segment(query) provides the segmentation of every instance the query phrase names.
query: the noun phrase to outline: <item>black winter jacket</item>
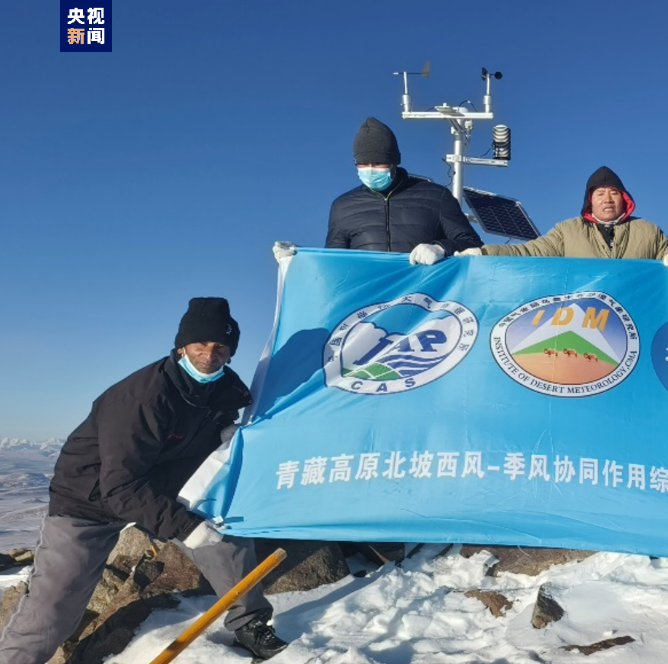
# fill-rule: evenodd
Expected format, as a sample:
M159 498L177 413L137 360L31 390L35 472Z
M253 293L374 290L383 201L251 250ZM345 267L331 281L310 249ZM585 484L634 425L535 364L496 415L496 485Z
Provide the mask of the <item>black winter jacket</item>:
M482 242L463 213L457 201L448 189L422 178L410 175L402 168L398 168L394 183L388 192L376 192L363 185L343 194L333 202L330 213L326 247L407 253L420 243L439 243L449 256L456 250L482 246Z
M192 379L177 365L178 357L174 351L171 355L135 372L107 390L94 402L90 415L67 439L58 458L50 488L49 514L91 519L106 522L118 521L133 522L162 538L183 540L203 520L175 500L179 491L211 452L220 446L220 430L238 418L238 410L252 402L248 389L234 372L227 367L224 376L212 383L200 384Z

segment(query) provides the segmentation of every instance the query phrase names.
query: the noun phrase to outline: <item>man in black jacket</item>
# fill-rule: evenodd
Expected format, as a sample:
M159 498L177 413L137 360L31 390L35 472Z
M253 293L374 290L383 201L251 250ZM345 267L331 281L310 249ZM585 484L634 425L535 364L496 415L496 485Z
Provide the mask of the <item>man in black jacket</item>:
M239 410L251 403L250 392L234 371L226 366L238 346L240 328L230 314L228 302L222 298L193 298L180 323L172 353L115 384L96 400L87 419L67 438L58 459L50 487L50 501L37 550L28 593L21 599L0 640L0 664L42 664L51 658L58 646L75 631L122 529L131 522L161 538L174 540L199 568L219 596L225 593L256 565L253 541L223 536L214 524L187 510L177 499L178 492L211 452L232 439ZM273 610L258 586L230 607L224 625L235 633L235 642L264 660L287 647L267 623Z
M337 198L331 206L326 244L326 248L339 248L410 253L410 264L433 264L458 251L482 246L482 242L448 189L423 178L410 175L400 166L401 156L396 138L390 127L370 116L361 126L354 140L353 152L358 174L363 184ZM295 245L278 241L272 248L277 259L295 253Z

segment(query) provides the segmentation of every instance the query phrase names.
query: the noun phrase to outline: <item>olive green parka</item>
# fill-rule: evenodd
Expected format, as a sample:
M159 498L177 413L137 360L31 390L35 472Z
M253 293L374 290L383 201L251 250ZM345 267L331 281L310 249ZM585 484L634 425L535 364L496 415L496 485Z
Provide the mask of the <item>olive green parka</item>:
M581 216L566 220L558 224L545 235L522 244L483 245L482 253L488 255L517 256L552 256L590 258L662 259L668 252L668 239L658 226L646 220L631 216L635 206L633 199L618 176L610 168L602 167L594 172L587 182L583 207ZM625 216L613 226L600 225L591 213L591 193L596 187L614 187L622 193L626 204Z

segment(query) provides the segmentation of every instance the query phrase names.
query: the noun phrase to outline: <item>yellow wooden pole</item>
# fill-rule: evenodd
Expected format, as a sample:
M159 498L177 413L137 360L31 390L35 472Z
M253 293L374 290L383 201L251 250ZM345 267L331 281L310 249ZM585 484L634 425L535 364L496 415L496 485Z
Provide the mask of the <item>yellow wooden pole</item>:
M279 548L247 575L225 595L222 597L189 627L185 630L166 648L155 658L149 664L167 664L172 661L214 622L237 600L246 594L270 572L278 566L286 557L286 551Z

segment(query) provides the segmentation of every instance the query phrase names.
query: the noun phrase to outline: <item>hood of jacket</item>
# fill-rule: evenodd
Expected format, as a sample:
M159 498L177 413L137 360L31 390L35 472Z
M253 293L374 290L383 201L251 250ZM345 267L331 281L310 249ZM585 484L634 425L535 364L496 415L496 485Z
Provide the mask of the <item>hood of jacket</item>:
M622 217L617 223L621 223L627 220L631 215L635 208L635 203L632 197L617 174L606 166L602 166L595 171L589 178L587 182L584 197L584 201L581 213L583 218L593 223L598 223L592 214L591 197L593 191L598 188L603 187L608 187L613 188L621 192L625 203L625 211Z

